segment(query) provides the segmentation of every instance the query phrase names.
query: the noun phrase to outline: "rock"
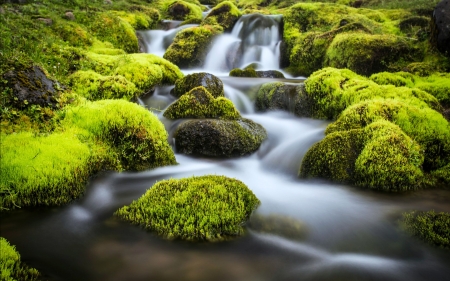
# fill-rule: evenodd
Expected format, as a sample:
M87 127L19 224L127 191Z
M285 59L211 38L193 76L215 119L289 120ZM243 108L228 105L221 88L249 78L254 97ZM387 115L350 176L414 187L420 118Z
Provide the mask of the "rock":
M113 2L110 0L105 0L104 3L104 4L111 5L112 5Z
M305 85L301 84L300 85L296 84L279 82L272 82L270 83L263 84L257 94L255 106L257 111L278 110L284 110L289 112L294 113L295 109L300 101L300 94Z
M306 237L308 230L305 224L297 220L290 217L284 215L272 214L269 215L253 214L247 224L250 229L257 232L270 234L277 235L290 239L297 240L302 240Z
M275 70L261 71L256 71L254 68L250 67L246 67L246 68L242 70L238 68L236 68L230 71L229 76L234 77L244 77L263 78L285 78L283 74L279 71Z
M38 21L40 21L49 26L53 24L53 23L52 19L48 18L37 18Z
M283 74L279 71L275 70L269 70L265 71L256 71L257 77L262 78L285 78Z
M175 147L178 152L186 154L214 157L234 157L246 155L256 151L267 136L265 129L260 125L248 119L232 120L206 119L204 120L190 120L183 123L179 126L175 133Z
M57 82L50 80L39 66L33 66L17 71L10 71L4 74L3 78L8 81L7 85L13 90L14 99L13 104L19 108L24 108L33 105L39 105L39 106L56 108L57 102L59 84Z
M432 41L439 51L448 57L450 57L450 0L441 0L437 5L433 13L432 28Z
M75 20L75 16L74 16L73 12L69 11L65 13L64 16L67 20L73 21Z
M228 1L224 1L219 4L211 10L203 21L201 25L219 25L226 31L230 31L238 20L242 14L236 6L232 2Z
M360 8L362 6L363 2L363 0L357 0L352 3L351 4L352 7L356 8Z
M5 14L5 9L4 11L3 7L0 7L0 14Z
M189 7L185 2L181 1L179 1L172 3L168 8L168 13L171 17L172 19L177 20L185 20L187 15L189 15L191 11Z
M187 75L183 78L179 79L175 82L175 86L171 93L173 95L179 98L184 94L197 87L202 86L215 98L219 97L224 96L224 92L223 83L219 78L212 74L203 72L198 72L200 73L195 73Z

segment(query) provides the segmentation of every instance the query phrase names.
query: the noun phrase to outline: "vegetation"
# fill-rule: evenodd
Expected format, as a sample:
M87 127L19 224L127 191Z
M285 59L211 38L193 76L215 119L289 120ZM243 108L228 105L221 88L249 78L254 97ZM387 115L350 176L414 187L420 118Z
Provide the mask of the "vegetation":
M429 244L446 249L450 249L450 214L445 212L426 211L413 211L404 213L400 223L401 228L410 234Z
M197 87L202 86L215 98L224 97L224 90L222 81L217 77L209 73L200 72L198 73L194 73L187 75L180 79L176 80L174 89L171 94L179 98L184 94Z
M28 281L42 280L40 277L40 273L35 269L29 267L20 261L20 254L16 251L15 247L11 245L4 237L0 237L0 275L0 279L5 281L9 281L30 280Z
M238 20L242 14L238 8L230 1L223 1L214 7L208 14L206 18L202 21L202 25L218 25L222 27L224 31L231 31L234 25Z
M218 241L239 236L244 233L243 225L255 208L259 205L259 201L253 193L241 181L223 176L208 175L206 176L177 179L164 180L157 183L140 198L134 201L130 205L120 208L115 214L123 219L153 231L167 239L180 239L194 241Z

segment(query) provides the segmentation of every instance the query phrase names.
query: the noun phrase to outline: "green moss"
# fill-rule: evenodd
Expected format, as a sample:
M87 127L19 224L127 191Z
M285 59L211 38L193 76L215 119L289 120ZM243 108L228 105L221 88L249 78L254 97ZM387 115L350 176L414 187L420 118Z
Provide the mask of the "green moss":
M251 68L241 69L237 68L230 70L229 76L234 77L249 77L254 78L258 77L258 76L255 69Z
M63 133L55 133L48 136L36 136L31 133L21 133L2 136L1 143L2 154L1 161L1 173L0 188L2 195L0 199L0 209L11 209L16 207L44 205L48 206L65 204L80 196L83 192L85 184L94 167L89 147L81 142L71 130Z
M202 65L206 56L206 53L209 49L209 47L215 36L223 32L223 29L219 26L213 26L205 25L203 26L187 28L177 33L177 34L173 42L166 51L163 57L181 68L188 68Z
M171 94L176 97L180 97L194 88L202 86L216 98L219 97L224 97L224 90L222 81L217 77L209 73L201 72L197 73L193 73L185 76L179 79L175 82L175 86Z
M304 178L319 177L341 182L348 182L364 188L396 192L416 189L425 185L425 178L421 168L424 159L422 150L418 144L410 138L397 126L387 121L382 120L370 124L363 129L355 129L330 133L321 141L310 148L303 159L299 175Z
M436 170L431 173L435 178L445 186L450 186L450 163L445 166L437 170Z
M35 269L29 267L22 263L20 259L20 255L14 247L4 238L0 236L0 270L1 274L0 276L1 280L6 281L27 280L31 281L36 280L41 280L39 272Z
M153 9L147 8L142 8L142 7L131 13L123 11L114 11L113 13L121 19L127 22L135 29L149 29L154 28L160 19L159 11Z
M206 240L211 241L218 241L239 236L244 233L243 225L260 202L248 187L241 181L223 176L206 176L177 179L164 180L157 183L140 198L129 205L121 208L114 214L125 220L151 230L168 239L182 239L192 241Z
M175 133L175 143L177 151L181 153L214 157L233 157L246 155L256 151L267 136L265 129L260 125L248 119L230 120L206 119L204 120L191 120L185 122L180 125Z
M450 249L450 214L445 212L438 213L434 211L414 211L410 212L404 213L400 223L401 228L410 234L429 244L446 249Z
M57 20L52 26L55 32L59 34L63 40L67 42L73 46L86 47L92 45L94 39L92 35L82 26L78 24L73 22L69 22L61 20Z
M223 97L215 98L207 91L205 87L201 86L195 88L183 95L166 109L163 116L170 119L191 118L218 118L232 120L240 118L240 114L239 113L231 101Z
M259 90L257 94L255 105L256 110L260 111L273 110L285 110L296 114L301 116L302 114L299 110L305 101L303 98L304 91L303 90L304 88L302 84L292 84L281 82L270 82L262 85Z
M219 25L226 31L232 29L235 24L242 14L236 6L232 2L228 1L223 1L212 9L208 14L206 18L202 21L202 25Z
M416 60L422 60L423 56L418 49L414 48L406 38L389 35L372 35L357 33L350 33L348 34L340 34L336 36L326 52L325 65L333 67L350 69L360 74L366 75L387 70L398 70L407 65L403 62L410 62Z
M380 85L393 85L397 87L407 86L408 87L413 87L414 83L414 77L409 75L405 77L391 73L387 72L382 72L371 75L369 79L375 82Z
M200 3L191 3L186 1L179 0L173 1L163 2L163 6L162 8L165 14L167 14L167 19L180 20L190 20L197 19L202 20L202 15L203 7L198 4Z
M61 117L61 124L63 128L78 128L84 131L79 133L82 137L91 139L96 142L99 141L107 145L108 154L117 159L116 163L120 163L121 168L127 170L141 170L161 166L175 164L175 157L167 141L167 132L162 124L155 115L139 105L121 100L104 100L96 102L88 103L75 107L67 108Z

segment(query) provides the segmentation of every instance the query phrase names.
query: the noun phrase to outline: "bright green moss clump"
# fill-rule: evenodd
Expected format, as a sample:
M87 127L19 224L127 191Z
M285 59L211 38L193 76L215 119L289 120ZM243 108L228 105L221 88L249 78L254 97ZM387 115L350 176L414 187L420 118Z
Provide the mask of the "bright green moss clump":
M195 20L193 19L202 20L202 6L198 3L192 3L184 1L179 0L177 1L171 1L163 2L163 8L162 6L163 11L167 14L167 19L180 20L184 21L187 20Z
M164 117L171 119L190 118L218 118L231 120L240 118L240 114L231 101L223 97L214 98L203 86L195 88L183 95L176 101L169 106L164 113Z
M20 254L16 251L15 247L11 245L4 237L0 237L0 280L5 281L15 281L26 280L28 281L41 280L39 272L35 269L27 266L21 262L20 258Z
M134 201L130 205L120 208L115 214L121 218L154 231L165 238L170 239L180 239L192 241L206 240L211 241L218 241L239 236L244 233L243 225L255 208L259 205L259 201L249 188L239 180L222 176L206 176L177 179L164 180L157 183L140 198Z
M404 213L400 223L401 228L410 234L432 245L450 250L450 214L445 212L438 213L434 211L430 211L426 212L422 211L413 211L411 212Z
M234 25L242 14L236 6L232 2L228 1L223 1L212 9L208 14L206 18L202 21L202 25L219 25L226 31L232 29Z

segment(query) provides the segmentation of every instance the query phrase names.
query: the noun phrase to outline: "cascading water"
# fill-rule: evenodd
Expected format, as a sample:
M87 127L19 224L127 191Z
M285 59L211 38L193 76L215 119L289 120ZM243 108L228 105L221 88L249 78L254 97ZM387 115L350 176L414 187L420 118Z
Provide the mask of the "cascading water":
M429 190L394 196L361 191L352 187L325 182L299 180L297 174L301 159L308 148L323 137L327 122L296 117L286 112L254 113L253 103L259 87L264 83L278 80L262 78L236 78L221 76L227 97L231 98L244 116L264 125L269 137L255 154L235 159L205 159L176 154L178 165L165 167L138 173L104 173L91 181L83 198L65 207L14 211L2 215L1 235L17 246L23 261L40 270L48 280L106 280L110 281L159 280L186 280L190 281L233 280L285 281L289 280L318 281L353 280L390 281L448 281L450 274L450 254L430 247L400 233L392 222L392 214L411 209L434 209L449 211L450 192ZM301 241L292 240L273 234L258 233L251 230L243 238L222 243L191 243L164 240L140 228L118 220L113 215L114 211L138 198L157 181L170 178L179 178L206 174L224 175L242 180L262 201L255 213L285 215L305 223L308 229L307 237ZM218 38L211 51L211 56L217 57L237 51L238 55L232 65L221 68L228 59L206 66L199 71L217 72L254 62L270 69L275 69L278 29L267 22L279 22L278 18L248 15L238 22L232 33ZM181 121L171 122L161 116L162 109L176 99L169 94L171 87L160 87L150 96L140 98L140 102L159 115L171 135ZM175 30L169 30L156 35L155 41L165 38ZM161 47L154 48L151 41L147 51L161 53ZM303 79L277 79L299 84ZM222 39L230 44L220 43Z

